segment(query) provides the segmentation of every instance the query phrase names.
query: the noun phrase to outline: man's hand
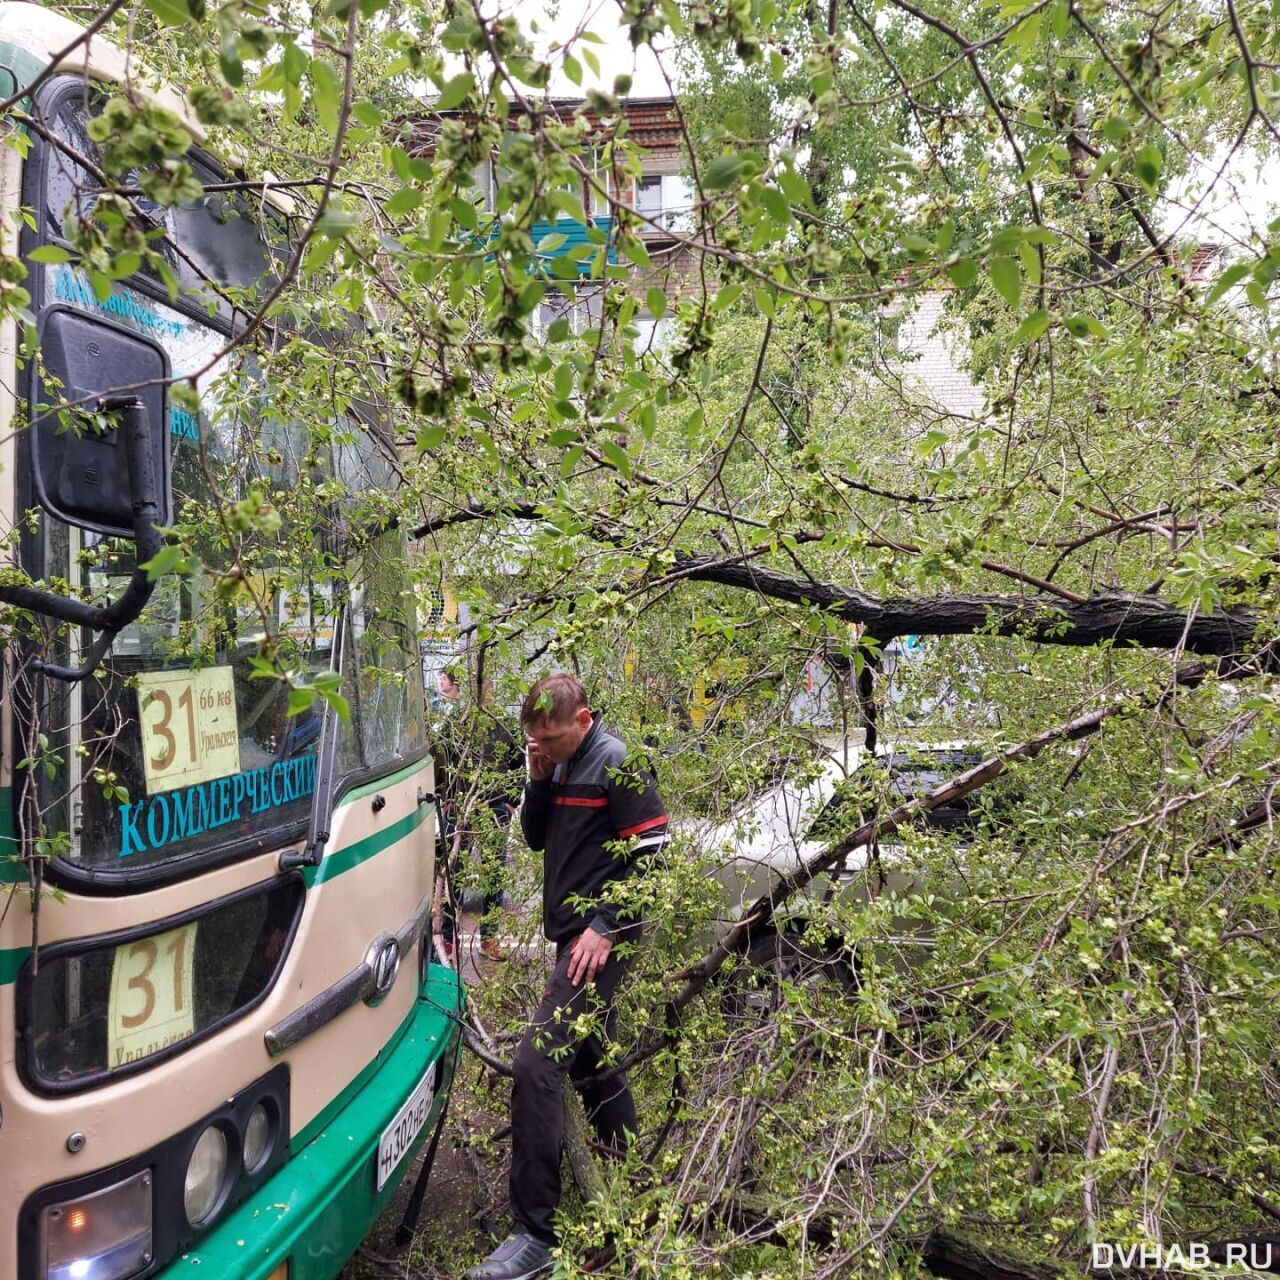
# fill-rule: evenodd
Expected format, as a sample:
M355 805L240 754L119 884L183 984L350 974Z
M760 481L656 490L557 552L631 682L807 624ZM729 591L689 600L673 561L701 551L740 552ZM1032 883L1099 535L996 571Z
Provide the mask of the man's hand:
M606 962L613 946L613 941L589 927L572 944L571 959L567 974L569 981L575 986L584 980L588 982L593 981Z
M555 763L541 751L533 739L529 738L527 742L527 755L531 780L540 781L550 779L554 773Z

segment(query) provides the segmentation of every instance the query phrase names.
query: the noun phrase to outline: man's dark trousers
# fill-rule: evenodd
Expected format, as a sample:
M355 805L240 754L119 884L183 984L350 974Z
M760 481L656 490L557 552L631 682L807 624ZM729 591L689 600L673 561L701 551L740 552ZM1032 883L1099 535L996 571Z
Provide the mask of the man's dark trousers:
M513 1066L510 1202L517 1227L549 1244L555 1244L554 1214L561 1197L560 1161L563 1132L563 1086L566 1076L578 1082L599 1072L603 1045L595 1035L583 1041L574 1035L573 1023L583 1014L596 1009L606 1038L612 1040L615 1020L614 994L629 964L613 950L592 984L568 982L573 939L558 945L555 971L517 1051ZM614 1072L583 1087L581 1095L587 1115L601 1143L620 1153L637 1127L635 1107L624 1073Z

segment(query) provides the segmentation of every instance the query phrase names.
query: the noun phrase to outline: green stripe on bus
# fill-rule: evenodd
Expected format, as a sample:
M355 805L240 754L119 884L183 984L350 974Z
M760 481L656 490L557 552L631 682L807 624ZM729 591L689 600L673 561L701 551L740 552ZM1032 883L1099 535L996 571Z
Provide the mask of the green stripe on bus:
M423 771L432 761L432 756L426 755L397 772L361 785L345 793L338 802L336 807L342 807L357 800L401 782Z
M6 96L27 88L47 67L47 62L29 51L11 42L0 42L0 67L10 72L14 85L6 87ZM31 106L29 98L23 97L16 105L20 110L29 111ZM22 131L26 133L26 127L22 125Z
M0 884L13 883L25 883L28 878L27 869L19 857L19 849L16 837L12 806L13 793L11 787L0 787Z
M23 947L14 949L0 949L0 985L4 985L14 982L18 973L30 954L30 948Z
M306 869L304 875L309 886L325 882L350 870L408 836L421 825L428 815L428 807L420 805L413 811L384 830L326 856L320 866Z

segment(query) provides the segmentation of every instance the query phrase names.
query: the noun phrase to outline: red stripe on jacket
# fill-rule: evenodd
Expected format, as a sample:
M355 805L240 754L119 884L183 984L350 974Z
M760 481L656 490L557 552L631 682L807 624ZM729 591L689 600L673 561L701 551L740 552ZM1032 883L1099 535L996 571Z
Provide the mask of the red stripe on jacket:
M557 805L580 807L603 808L608 806L609 802L606 797L592 798L586 797L554 796L553 803Z
M629 827L619 829L618 833L619 837L628 837L639 834L645 831L664 824L668 822L668 817L664 814L649 819Z

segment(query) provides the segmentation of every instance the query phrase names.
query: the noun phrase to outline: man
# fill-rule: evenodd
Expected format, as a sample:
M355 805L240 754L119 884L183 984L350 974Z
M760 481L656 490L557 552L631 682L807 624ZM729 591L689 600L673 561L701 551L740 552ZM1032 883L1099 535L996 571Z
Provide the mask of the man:
M519 719L527 735L528 780L521 810L522 829L531 849L543 851L543 929L556 946L556 968L515 1056L512 1098L512 1157L509 1192L515 1230L485 1261L466 1272L466 1280L529 1280L550 1268L555 1212L559 1202L564 1079L591 1080L581 1090L586 1113L604 1146L620 1154L636 1129L635 1107L624 1073L615 1072L593 1080L602 1065L603 1045L597 1036L582 1040L573 1033L574 1022L584 1014L598 1012L606 1039L613 1035L615 992L629 960L618 944L634 938L640 928L608 900L608 886L635 871L639 860L664 843L668 818L652 780L628 765L626 747L592 714L581 682L570 673L555 673L536 682L526 696Z

